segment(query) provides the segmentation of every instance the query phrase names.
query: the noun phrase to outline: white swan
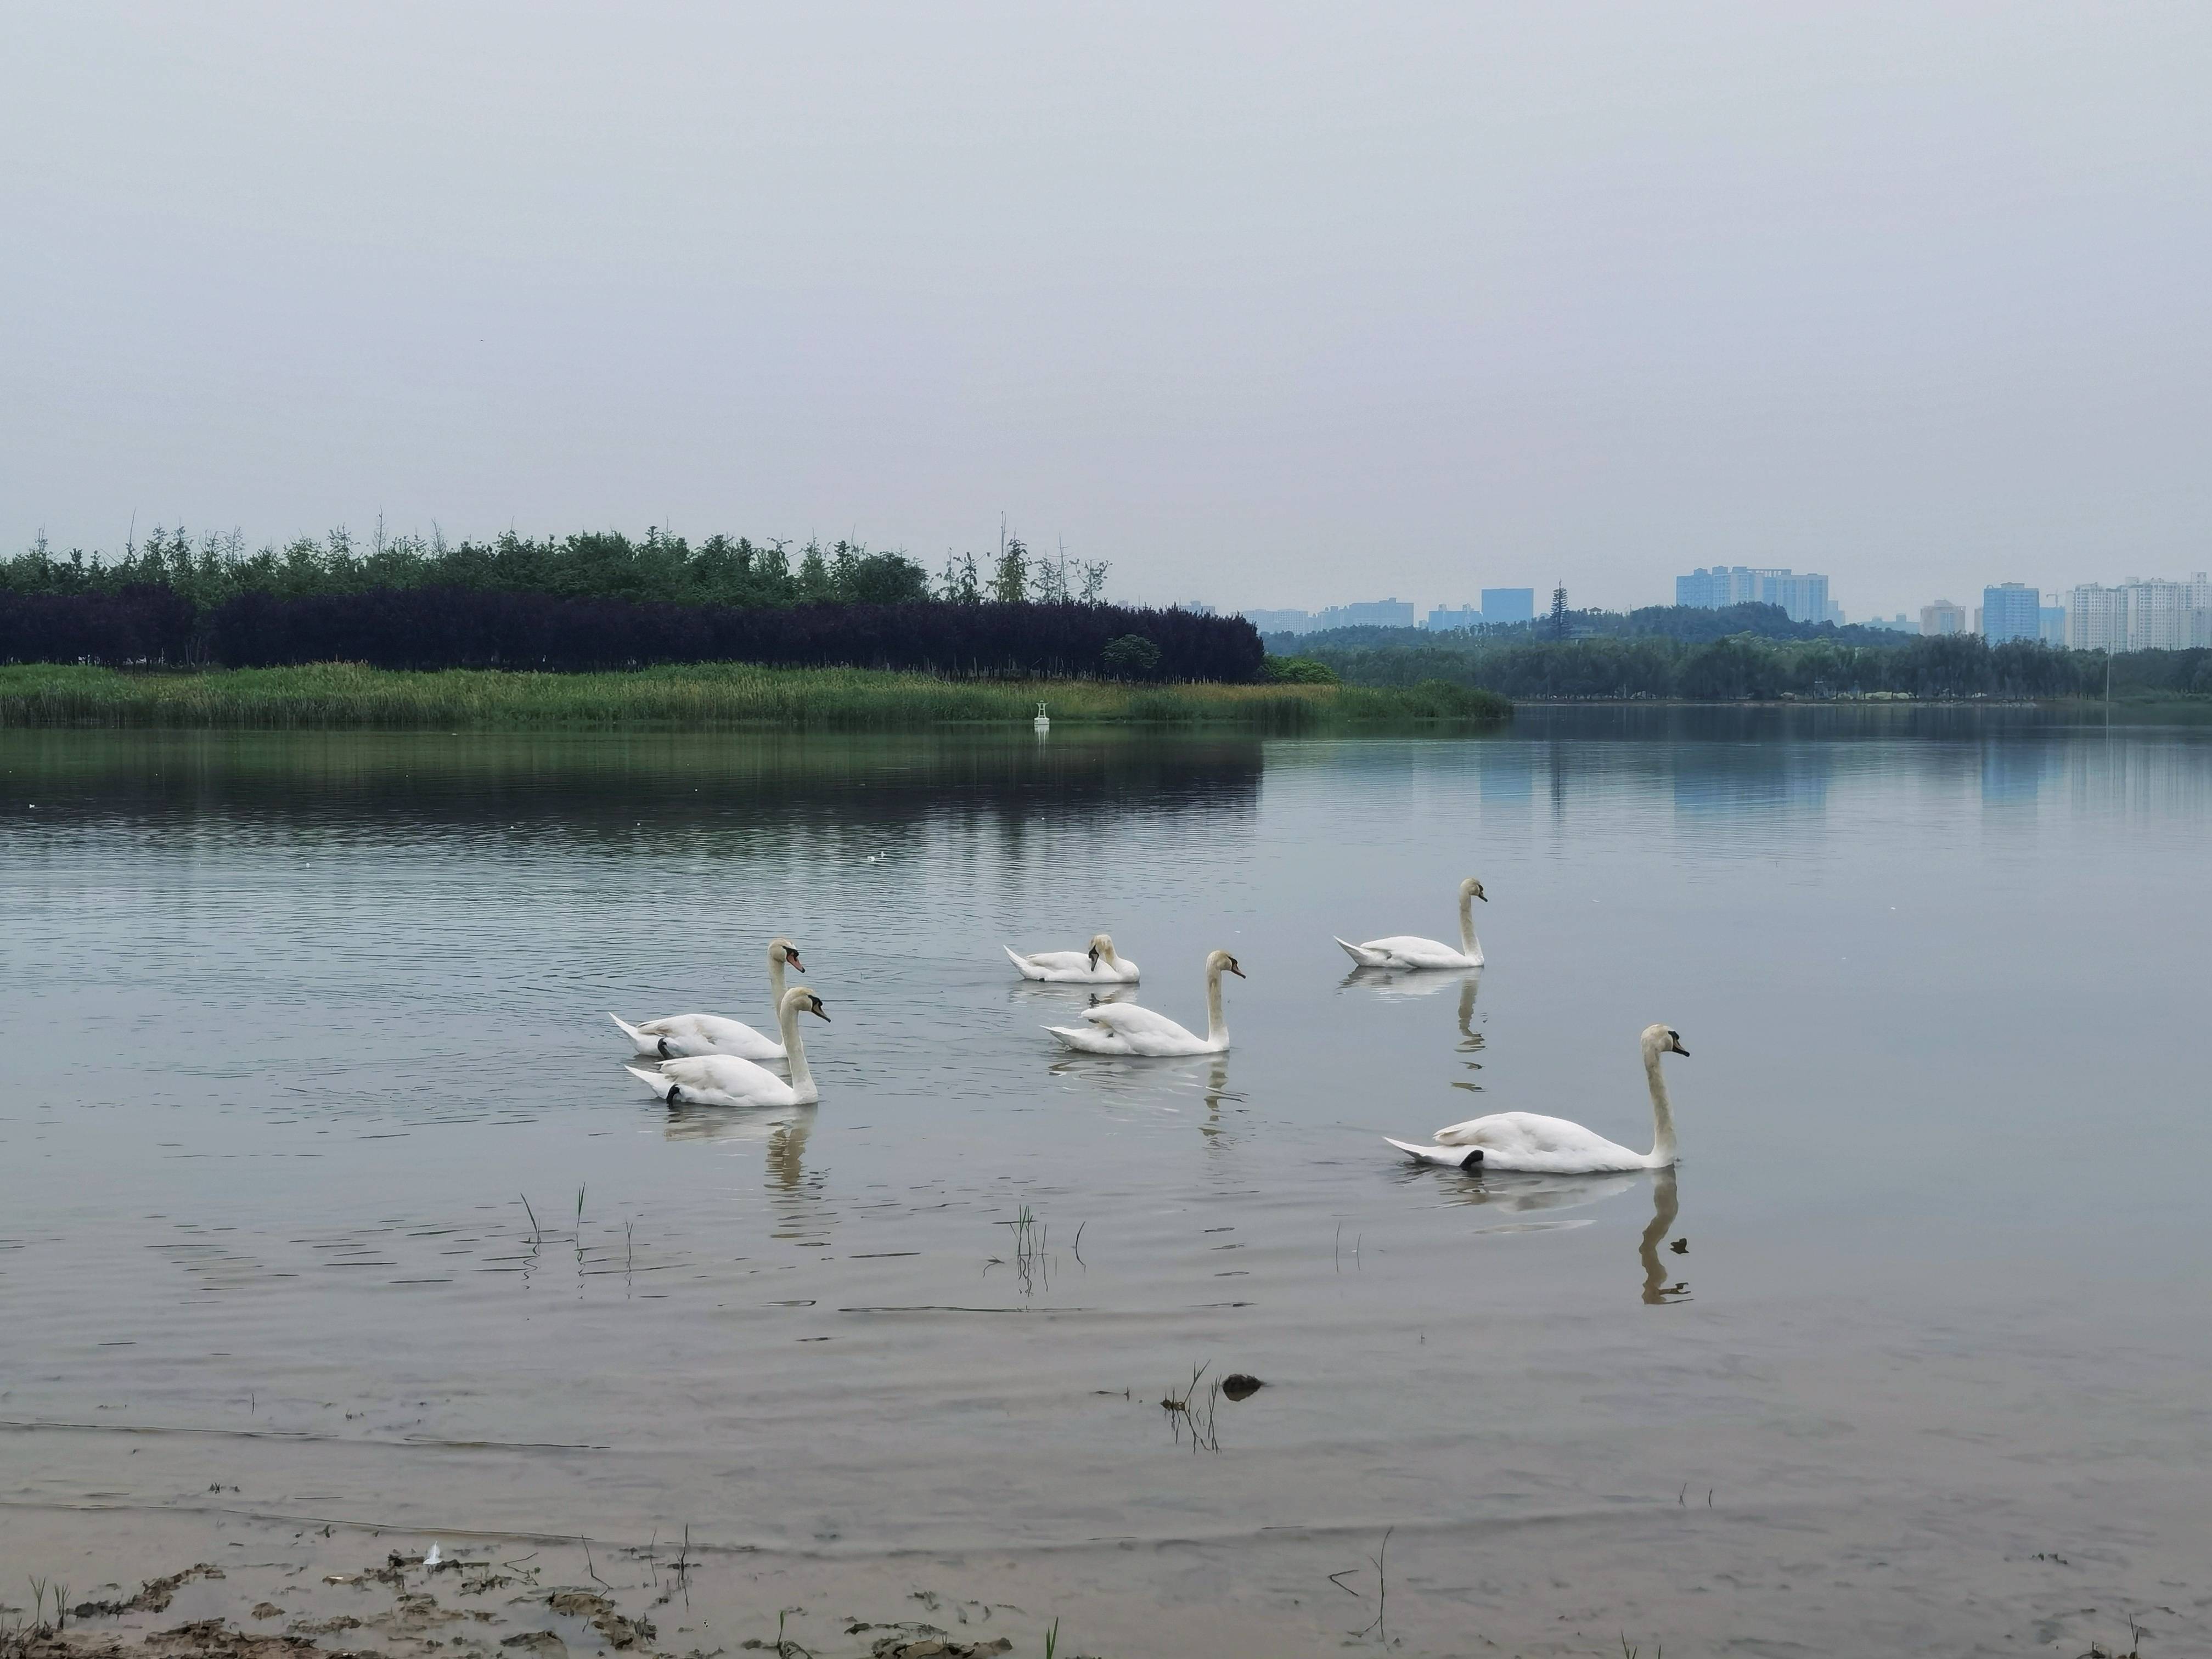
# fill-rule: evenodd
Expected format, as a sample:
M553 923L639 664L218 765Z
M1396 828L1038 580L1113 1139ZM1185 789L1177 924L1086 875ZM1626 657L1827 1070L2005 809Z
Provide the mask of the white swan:
M1235 958L1227 951L1216 950L1206 958L1206 976L1208 1031L1202 1038L1164 1016L1131 1002L1104 1003L1085 1009L1083 1016L1091 1024L1080 1028L1045 1027L1066 1048L1091 1054L1160 1057L1224 1053L1231 1044L1223 1014L1221 976L1224 971L1244 977Z
M754 1060L785 1060L785 1046L743 1022L715 1015L692 1013L661 1018L635 1027L610 1012L609 1018L631 1039L640 1054L665 1059L714 1054L733 1055ZM797 946L788 939L778 937L768 945L772 1012L780 1008L786 989L785 963L805 973Z
M1064 983L1136 983L1140 975L1136 963L1118 955L1109 935L1101 933L1091 939L1087 951L1047 951L1026 955L1018 954L1009 947L1001 947L1025 979Z
M786 991L779 1006L779 1024L792 1071L788 1083L748 1059L720 1054L672 1058L651 1069L629 1065L624 1068L667 1104L736 1108L803 1105L817 1102L820 1093L809 1068L795 1019L801 1011L830 1020L821 999L803 985Z
M1392 936L1355 945L1340 938L1334 941L1361 967L1383 969L1441 969L1484 967L1485 957L1472 922L1471 900L1487 900L1480 880L1470 876L1460 884L1458 898L1462 947L1456 950L1439 941L1414 936Z
M1677 1161L1676 1139L1668 1097L1662 1072L1661 1057L1670 1053L1688 1056L1677 1031L1656 1023L1642 1032L1641 1045L1654 1117L1654 1147L1648 1155L1621 1146L1572 1121L1524 1112L1501 1113L1462 1122L1435 1132L1433 1145L1422 1146L1385 1138L1390 1145L1419 1161L1457 1167L1554 1174L1583 1174L1669 1168Z

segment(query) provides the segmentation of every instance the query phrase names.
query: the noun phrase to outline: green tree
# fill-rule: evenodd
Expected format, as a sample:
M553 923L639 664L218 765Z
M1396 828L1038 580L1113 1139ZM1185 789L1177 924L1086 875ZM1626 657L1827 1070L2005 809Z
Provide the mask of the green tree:
M1159 647L1147 636L1133 633L1117 637L1106 644L1102 652L1102 661L1108 672L1121 678L1147 678L1156 672L1162 656Z

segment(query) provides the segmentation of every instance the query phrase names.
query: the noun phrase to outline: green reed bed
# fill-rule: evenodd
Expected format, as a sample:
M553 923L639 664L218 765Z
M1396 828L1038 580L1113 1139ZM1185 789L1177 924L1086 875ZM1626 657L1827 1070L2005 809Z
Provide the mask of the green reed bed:
M1350 722L1495 720L1510 715L1504 698L1437 683L1401 688L1269 684L1152 685L1091 680L951 680L923 674L845 669L776 669L737 664L661 667L628 672L564 674L459 670L412 673L331 663L293 668L126 671L58 665L0 665L0 726L20 727L562 729L623 728L693 730L753 725L880 729L955 724L1028 722L1042 700L1055 725L1112 723L1213 724L1293 732Z

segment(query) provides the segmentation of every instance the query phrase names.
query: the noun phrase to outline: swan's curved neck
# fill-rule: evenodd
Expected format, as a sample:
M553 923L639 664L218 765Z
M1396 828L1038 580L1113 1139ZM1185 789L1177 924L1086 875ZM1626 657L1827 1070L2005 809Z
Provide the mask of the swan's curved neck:
M1480 948L1473 921L1472 904L1474 901L1472 893L1462 892L1459 901L1459 917L1462 953L1470 957L1479 957Z
M1676 1138L1670 1102L1662 1066L1662 1050L1655 1047L1646 1051L1644 1060L1654 1116L1654 1148L1650 1157L1654 1167L1671 1166L1676 1158Z
M1212 1045L1225 1046L1229 1038L1224 1012L1222 982L1223 968L1217 963L1208 967L1206 976L1206 1000L1208 1020L1207 1041Z
M793 1090L801 1101L812 1100L816 1095L816 1088L805 1055L798 1024L798 1009L796 1006L785 1004L779 1000L779 1022L782 1040L786 1048Z
M782 1000L786 988L785 959L781 949L771 951L769 957L769 977L772 996L771 1006L781 1013Z

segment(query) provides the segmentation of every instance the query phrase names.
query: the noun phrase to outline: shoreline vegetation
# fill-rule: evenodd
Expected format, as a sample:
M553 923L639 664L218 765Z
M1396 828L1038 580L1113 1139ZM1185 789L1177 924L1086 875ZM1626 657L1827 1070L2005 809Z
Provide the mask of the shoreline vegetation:
M1434 680L1493 691L1517 701L1723 703L1860 702L2100 702L2202 703L2212 699L2212 647L2106 653L2017 640L1992 646L1977 635L1899 636L1879 644L1850 643L1828 636L1777 639L1746 632L1700 639L1658 635L1498 639L1468 635L1408 638L1413 630L1349 629L1322 636L1272 636L1270 645L1354 685L1389 686Z
M599 672L379 669L347 662L272 668L130 669L41 664L0 665L0 728L553 730L706 730L760 726L861 730L957 725L1028 726L1042 701L1054 726L1217 726L1279 732L1322 731L1346 725L1470 724L1509 720L1512 704L1502 696L1442 683L1384 688L1319 684L1168 684L1094 679L951 679L923 673L842 668L780 668L735 663L687 665Z

